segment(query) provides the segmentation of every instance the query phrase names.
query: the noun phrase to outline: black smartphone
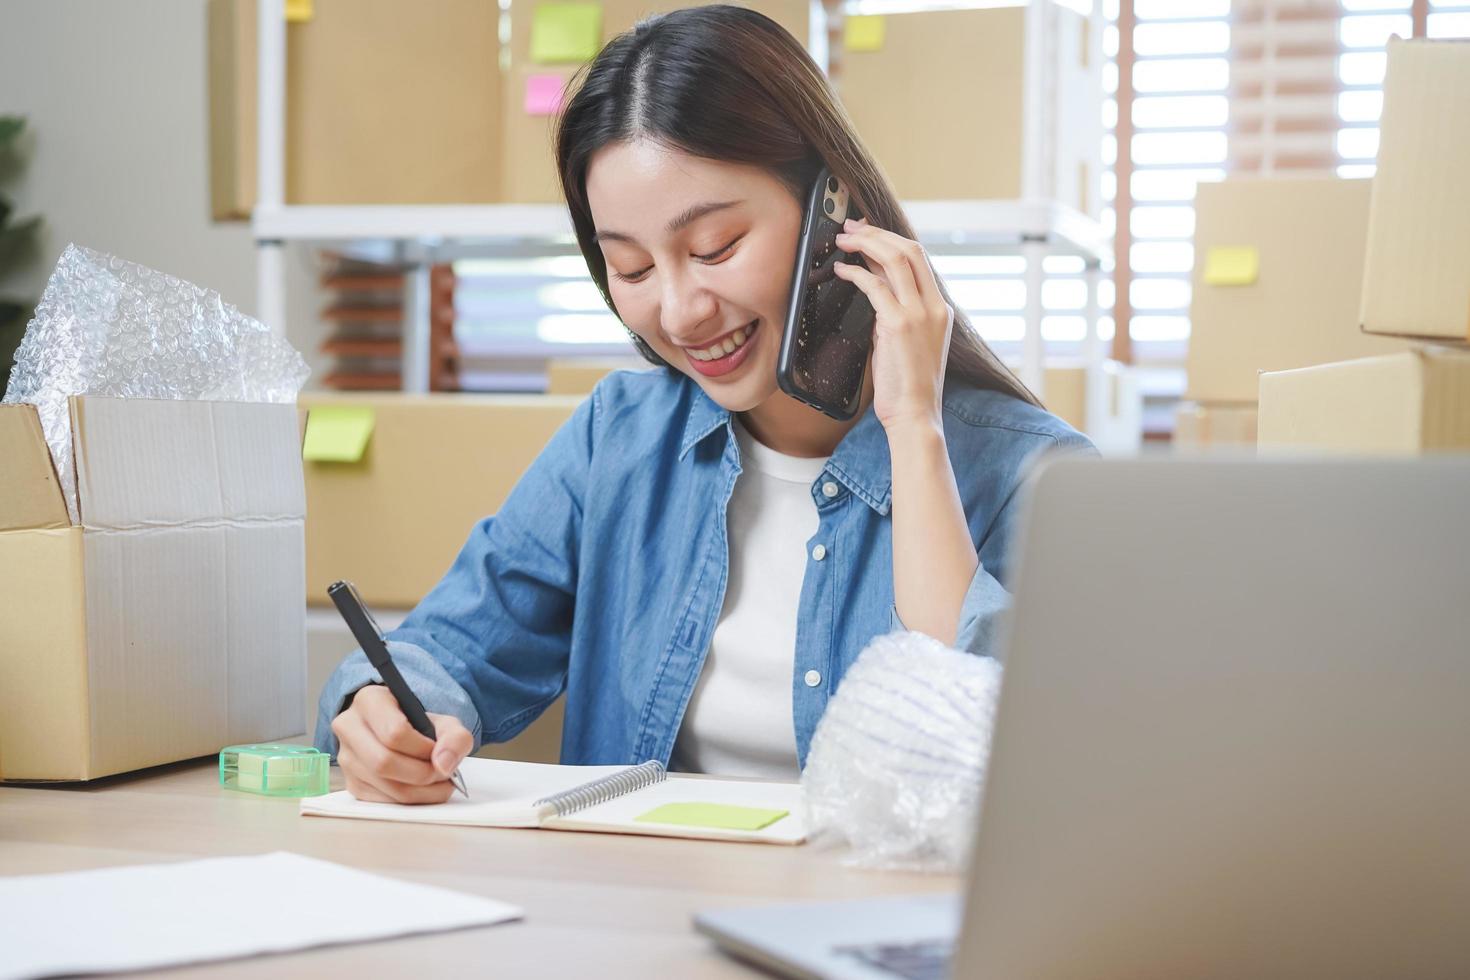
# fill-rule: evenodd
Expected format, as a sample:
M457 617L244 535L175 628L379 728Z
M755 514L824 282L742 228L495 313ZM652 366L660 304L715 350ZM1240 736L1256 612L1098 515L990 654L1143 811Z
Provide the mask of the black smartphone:
M861 218L844 183L824 168L808 192L777 369L780 390L837 420L850 420L858 411L872 339L875 314L865 294L857 286L836 276L832 264L838 261L861 265L859 254L842 252L835 243L845 220Z

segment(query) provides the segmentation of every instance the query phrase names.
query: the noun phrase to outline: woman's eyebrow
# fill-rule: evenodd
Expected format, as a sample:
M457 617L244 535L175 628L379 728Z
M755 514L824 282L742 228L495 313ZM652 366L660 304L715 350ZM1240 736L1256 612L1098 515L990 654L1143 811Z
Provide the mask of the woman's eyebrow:
M746 202L739 200L718 202L706 202L692 206L674 218L666 227L666 231L671 234L680 230L697 220L709 214L741 205ZM594 242L609 240L637 244L636 239L629 234L608 230L598 230L593 237Z

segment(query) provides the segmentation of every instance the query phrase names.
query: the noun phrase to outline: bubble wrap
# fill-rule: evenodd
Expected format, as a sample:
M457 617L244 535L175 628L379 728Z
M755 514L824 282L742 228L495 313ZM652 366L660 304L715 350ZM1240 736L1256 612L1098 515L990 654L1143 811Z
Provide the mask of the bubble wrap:
M810 832L816 843L849 845L848 863L866 867L956 872L964 868L974 832L1002 671L998 661L950 649L924 634L909 632L876 638L844 676L816 729L801 780Z
M77 519L68 398L79 393L123 397L291 403L310 373L300 353L261 323L241 313L217 293L121 259L71 244L59 259L16 355L4 402L35 403L73 521Z

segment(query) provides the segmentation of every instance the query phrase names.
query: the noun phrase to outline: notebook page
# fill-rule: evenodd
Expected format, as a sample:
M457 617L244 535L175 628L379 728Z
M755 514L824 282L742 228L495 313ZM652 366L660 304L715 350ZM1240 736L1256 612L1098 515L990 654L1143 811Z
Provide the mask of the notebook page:
M456 792L447 802L435 805L409 805L360 801L346 791L302 799L300 809L303 815L427 823L499 827L536 827L542 823L542 815L534 806L535 801L609 775L625 771L628 766L563 766L469 757L461 763L460 770L469 793L468 799Z
M0 980L83 973L141 970L503 922L522 917L520 909L489 899L374 874L285 852L269 854L0 878ZM312 972L297 964L296 972Z
M670 775L666 780L610 801L561 817L548 818L542 825L548 829L593 831L736 841L792 844L801 843L806 836L800 784L789 783L693 778ZM759 830L747 831L720 828L640 822L634 819L666 803L708 803L790 811L788 815Z

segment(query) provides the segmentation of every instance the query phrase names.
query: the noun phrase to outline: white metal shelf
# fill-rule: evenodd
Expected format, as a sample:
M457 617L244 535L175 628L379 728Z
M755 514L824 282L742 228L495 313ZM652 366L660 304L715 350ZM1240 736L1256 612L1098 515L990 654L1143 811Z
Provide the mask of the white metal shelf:
M476 243L537 242L571 242L574 233L565 206L558 204L449 204L443 205L405 205L281 206L256 208L253 218L253 233L257 241L333 241L375 239L472 248ZM933 200L907 202L903 206L921 241L927 244L962 246L967 249L1015 251L1027 240L1048 243L1051 252L1076 255L1102 262L1112 246L1100 223L1069 207L1054 203L999 200Z

